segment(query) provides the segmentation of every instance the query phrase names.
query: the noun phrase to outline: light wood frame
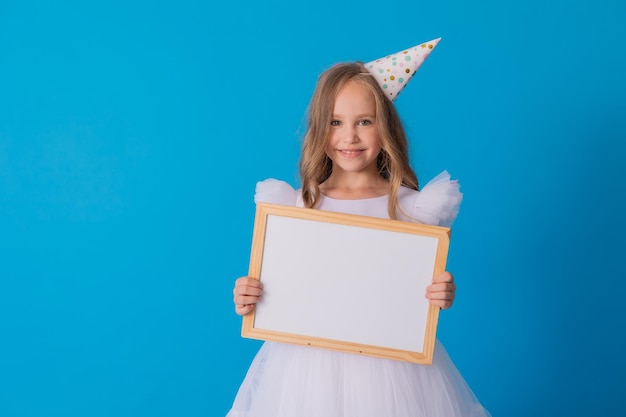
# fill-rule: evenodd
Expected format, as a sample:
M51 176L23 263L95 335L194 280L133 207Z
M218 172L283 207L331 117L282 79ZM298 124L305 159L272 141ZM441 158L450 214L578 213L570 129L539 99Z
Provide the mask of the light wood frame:
M264 203L258 203L256 211L248 276L262 280L265 294L253 311L242 318L242 337L282 342L424 364L432 364L439 308L428 303L424 294L434 275L445 272L450 236L450 228L348 214Z

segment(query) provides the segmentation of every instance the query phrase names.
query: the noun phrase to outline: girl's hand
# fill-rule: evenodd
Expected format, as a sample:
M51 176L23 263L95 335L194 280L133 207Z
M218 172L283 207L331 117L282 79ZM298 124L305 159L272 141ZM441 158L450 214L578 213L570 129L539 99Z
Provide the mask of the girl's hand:
M452 274L448 272L445 272L434 277L431 285L428 286L426 290L426 297L431 304L439 306L442 309L446 309L452 306L455 296L456 286Z
M243 316L251 312L256 304L260 299L262 294L262 284L259 280L249 277L241 277L236 280L233 292L234 294L235 312L239 315Z

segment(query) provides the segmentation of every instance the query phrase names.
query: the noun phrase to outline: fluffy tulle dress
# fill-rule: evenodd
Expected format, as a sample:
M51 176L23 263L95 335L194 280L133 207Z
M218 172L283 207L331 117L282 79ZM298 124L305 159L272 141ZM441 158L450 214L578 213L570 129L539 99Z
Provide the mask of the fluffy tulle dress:
M424 365L309 347L272 342L264 343L250 366L227 417L474 417L490 415L481 405L452 362L441 343L437 340L432 365ZM450 226L457 214L462 197L457 183L444 171L419 191L403 188L399 191L399 202L406 220L436 225ZM324 210L387 218L387 196L357 200L339 200L322 196L319 209ZM257 183L255 201L296 206L302 206L300 193L285 182L272 179Z

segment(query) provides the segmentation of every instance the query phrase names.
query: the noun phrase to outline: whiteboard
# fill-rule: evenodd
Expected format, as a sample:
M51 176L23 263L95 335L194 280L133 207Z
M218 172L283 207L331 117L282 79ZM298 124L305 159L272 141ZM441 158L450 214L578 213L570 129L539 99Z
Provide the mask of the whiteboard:
M263 296L253 312L243 318L242 335L251 338L284 342L428 364L432 361L439 308L429 304L424 294L434 275L445 271L450 232L449 228L317 210L258 203L255 221L249 275L262 281L264 286Z

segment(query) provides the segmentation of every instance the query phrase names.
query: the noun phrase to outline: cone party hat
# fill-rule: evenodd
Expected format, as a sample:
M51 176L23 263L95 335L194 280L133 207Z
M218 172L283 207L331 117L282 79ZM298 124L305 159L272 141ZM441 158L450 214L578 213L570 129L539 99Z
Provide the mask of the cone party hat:
M391 101L394 101L442 38L438 38L433 40L420 44L408 49L400 51L391 55L366 63L365 68L374 76L378 83Z

